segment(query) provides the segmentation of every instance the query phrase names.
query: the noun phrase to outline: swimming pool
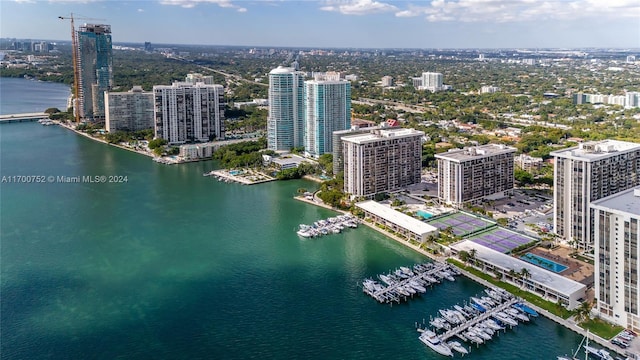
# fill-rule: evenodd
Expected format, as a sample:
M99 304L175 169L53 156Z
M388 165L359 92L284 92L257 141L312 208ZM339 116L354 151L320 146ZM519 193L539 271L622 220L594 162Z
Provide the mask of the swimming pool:
M562 265L550 260L531 253L527 253L519 258L532 264L548 270L552 271L556 273L560 273L568 268L568 266Z
M422 210L418 210L416 213L417 215L423 217L421 218L427 219L431 218L433 215L427 212Z
M235 175L233 176L239 175L243 173L243 171L239 170L230 170L229 173L231 175Z

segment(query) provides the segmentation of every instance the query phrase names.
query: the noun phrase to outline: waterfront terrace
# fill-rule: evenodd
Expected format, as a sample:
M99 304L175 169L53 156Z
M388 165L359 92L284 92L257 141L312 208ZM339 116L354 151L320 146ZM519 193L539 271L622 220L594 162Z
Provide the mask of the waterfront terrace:
M387 227L391 230L407 238L420 242L425 242L430 235L436 236L438 232L437 228L407 215L371 200L357 203L356 206L365 212L365 217L370 218L374 223L383 225Z

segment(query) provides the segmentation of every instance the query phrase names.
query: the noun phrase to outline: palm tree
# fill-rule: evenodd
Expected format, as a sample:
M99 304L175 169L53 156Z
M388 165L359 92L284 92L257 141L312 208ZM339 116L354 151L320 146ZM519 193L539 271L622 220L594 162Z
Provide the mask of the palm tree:
M528 269L524 268L522 268L520 272L520 274L521 274L523 278L530 278L531 276L530 271Z
M473 248L469 250L469 255L471 259L475 259L475 258L477 251L477 250Z
M584 301L574 310L575 314L575 318L577 322L581 322L586 321L590 319L591 309L592 309L592 305L589 301Z

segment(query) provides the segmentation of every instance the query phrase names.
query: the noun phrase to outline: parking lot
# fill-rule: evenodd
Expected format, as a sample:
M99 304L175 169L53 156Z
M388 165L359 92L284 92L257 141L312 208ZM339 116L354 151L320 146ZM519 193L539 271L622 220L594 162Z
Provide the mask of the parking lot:
M518 231L527 233L533 235L537 235L538 229L544 229L542 230L552 232L553 214L552 199L550 196L536 192L515 190L513 196L484 203L485 208L489 211L493 211L495 218L506 218L509 220L508 227ZM535 227L526 226L526 224L533 224Z

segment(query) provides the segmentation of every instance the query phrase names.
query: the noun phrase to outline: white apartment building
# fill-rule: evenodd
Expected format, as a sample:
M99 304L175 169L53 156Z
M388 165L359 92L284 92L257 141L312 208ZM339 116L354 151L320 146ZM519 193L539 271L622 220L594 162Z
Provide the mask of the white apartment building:
M438 187L438 197L444 203L459 207L468 202L474 202L484 199L494 199L501 198L509 194L514 186L514 158L515 148L496 144L488 144L480 146L462 149L457 149L434 155L438 163L438 172L439 176Z
M443 74L434 72L423 72L422 75L422 89L427 90L434 92L439 91L443 89Z
M495 93L501 91L501 88L496 86L482 86L481 89L481 93Z
M193 84L186 82L174 82L171 86L160 85L153 86L154 101L155 137L167 140L169 144L180 144L188 142L205 142L215 139L224 139L224 88L220 85L209 85L199 82Z
M134 86L129 92L104 92L105 101L105 130L111 133L118 131L136 131L154 128L154 93L143 91L142 87L138 86Z
M591 203L590 208L594 212L595 258L595 294L596 300L595 309L601 317L635 332L640 332L640 288L639 284L640 254L640 186L614 194Z
M520 154L514 158L514 164L518 167L528 172L532 172L537 171L541 169L544 162L542 158L531 157L531 156L524 154Z
M186 75L185 82L194 85L197 83L203 83L207 85L214 85L214 80L213 76L206 76L199 73L191 73Z
M269 83L268 98L269 108L267 122L267 137L268 149L276 151L288 151L295 147L304 146L304 106L303 102L304 88L304 73L288 67L279 66L278 68L272 70L269 74Z
M591 202L631 188L640 184L640 144L613 140L606 140L581 143L576 147L555 151L550 154L554 159L554 232L569 242L575 242L575 246L579 249L587 251L593 250L594 238L594 220L593 211L589 207Z
M383 76L381 79L381 86L385 87L389 87L393 86L393 77L389 76Z
M422 146L421 140L425 133L412 129L393 128L375 130L370 133L342 137L344 165L344 191L354 197L361 197L370 198L379 193L395 191L412 184L420 183Z
M332 136L333 132L348 129L350 128L351 112L351 84L347 80L312 80L304 82L304 110L305 130L304 139L305 155L312 157L317 158L326 153L331 153L333 149L333 140Z

